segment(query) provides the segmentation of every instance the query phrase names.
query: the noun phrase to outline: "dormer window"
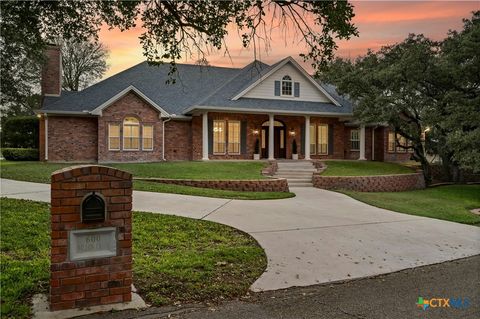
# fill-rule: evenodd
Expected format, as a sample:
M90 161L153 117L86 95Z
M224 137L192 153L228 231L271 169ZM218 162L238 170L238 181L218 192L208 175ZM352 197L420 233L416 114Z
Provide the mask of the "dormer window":
M292 79L290 76L286 75L282 78L281 85L281 95L284 96L292 96L293 94L293 86Z

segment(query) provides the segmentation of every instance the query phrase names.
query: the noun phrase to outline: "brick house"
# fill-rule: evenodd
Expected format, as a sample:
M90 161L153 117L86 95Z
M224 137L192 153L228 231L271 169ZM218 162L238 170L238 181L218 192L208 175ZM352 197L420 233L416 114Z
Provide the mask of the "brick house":
M49 47L47 53L48 61L42 72L42 84L43 106L37 113L40 118L40 160L56 162L140 162L172 160L252 159L258 139L260 158L269 159L292 159L292 144L295 139L299 159L360 159L384 161L401 161L410 158L409 154L395 147L395 135L387 127L380 125L356 125L353 116L353 105L335 91L333 86L321 83L312 78L293 58L288 57L272 65L255 61L242 68L232 68L179 64L175 84L167 84L169 65L151 66L143 62L78 92L61 91L61 58L59 47Z

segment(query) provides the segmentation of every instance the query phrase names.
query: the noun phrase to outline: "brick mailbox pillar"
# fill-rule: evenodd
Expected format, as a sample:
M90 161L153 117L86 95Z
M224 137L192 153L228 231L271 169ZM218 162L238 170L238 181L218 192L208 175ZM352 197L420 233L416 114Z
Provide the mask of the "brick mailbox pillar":
M132 176L128 173L108 167L87 165L71 167L54 172L51 177L51 269L50 292L50 310L52 311L131 301L132 267Z

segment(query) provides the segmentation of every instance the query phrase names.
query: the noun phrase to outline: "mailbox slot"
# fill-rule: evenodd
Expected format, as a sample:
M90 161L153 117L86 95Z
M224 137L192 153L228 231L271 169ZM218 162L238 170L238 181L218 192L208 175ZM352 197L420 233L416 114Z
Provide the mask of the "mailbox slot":
M101 222L105 221L106 209L105 201L103 197L93 192L86 196L83 200L81 204L81 214L82 222L86 223L97 222Z

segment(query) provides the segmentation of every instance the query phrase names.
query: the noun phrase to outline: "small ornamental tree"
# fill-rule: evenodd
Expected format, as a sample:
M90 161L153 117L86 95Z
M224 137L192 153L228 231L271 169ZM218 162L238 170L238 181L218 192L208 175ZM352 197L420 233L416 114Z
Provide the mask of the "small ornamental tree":
M297 154L297 146L296 139L294 139L292 143L292 154Z
M259 144L259 139L257 138L255 142L254 150L254 154L259 154L260 150L258 149L260 149Z

